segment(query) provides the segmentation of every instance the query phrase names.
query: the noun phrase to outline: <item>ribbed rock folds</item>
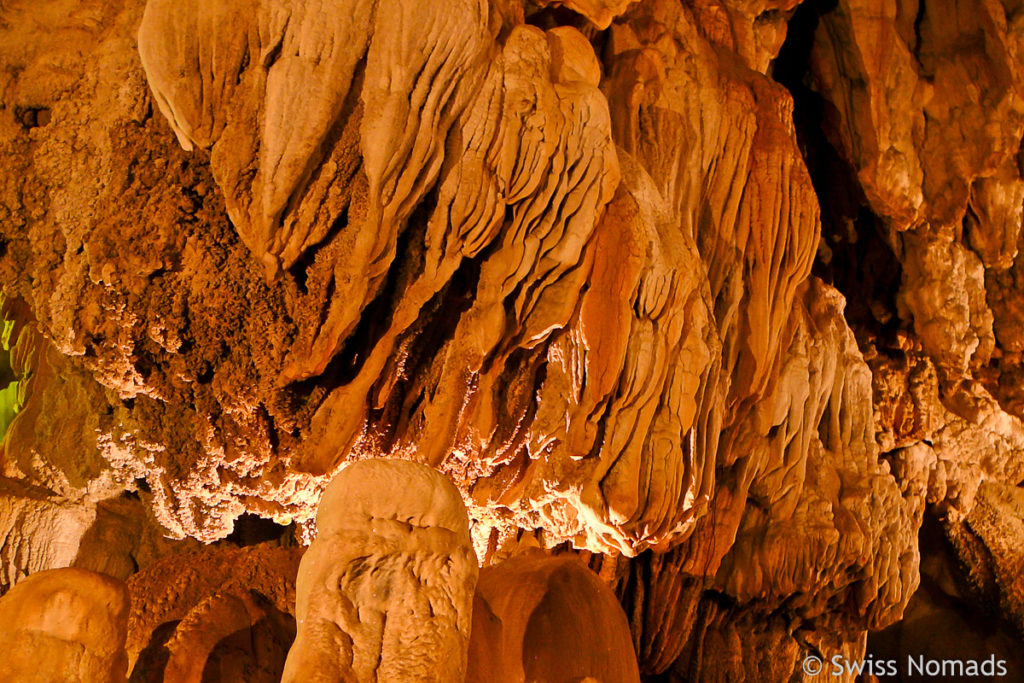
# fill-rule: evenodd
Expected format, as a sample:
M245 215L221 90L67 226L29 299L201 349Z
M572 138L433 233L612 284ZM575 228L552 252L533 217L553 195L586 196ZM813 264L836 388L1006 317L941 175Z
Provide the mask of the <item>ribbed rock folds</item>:
M360 547L384 567L366 584L449 600L423 631L460 655L443 663L460 677L482 636L468 634L476 567L534 561L536 552L579 555L610 588L602 594L571 567L523 593L551 596L564 583L565 613L583 609L573 590L619 598L634 651L607 635L643 675L669 672L674 680L789 680L806 655L862 657L868 635L900 620L919 583L919 531L925 517L939 519L976 595L1015 626L1024 628L1019 530L1023 476L1024 276L1018 275L1024 184L1020 151L1024 128L1024 9L1009 0L840 0L836 3L790 0L436 0L261 0L244 6L231 0L14 0L0 13L0 270L12 376L25 379L24 397L0 452L0 591L41 570L74 566L125 579L134 597L126 644L130 668L183 681L215 674L273 680L296 633L289 675L298 681L321 662L327 630L348 652L339 680L371 680L407 665L385 627L392 601L366 598ZM417 461L426 489L462 498L469 528L404 519L401 476L370 476L374 505L343 515L327 488L375 459ZM348 568L353 595L380 614L380 630L338 622L313 633L305 622L325 562ZM215 568L223 589L197 576L175 589L161 573L183 559ZM224 640L243 631L271 645L238 654Z

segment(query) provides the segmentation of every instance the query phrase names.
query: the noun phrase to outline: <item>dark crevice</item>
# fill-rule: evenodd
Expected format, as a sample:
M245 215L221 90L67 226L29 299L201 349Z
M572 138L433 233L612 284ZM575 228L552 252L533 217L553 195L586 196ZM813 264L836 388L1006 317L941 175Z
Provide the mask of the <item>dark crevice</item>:
M919 535L921 554L921 580L919 589L910 600L904 613L904 619L878 632L868 632L867 653L873 657L902 660L909 655L914 657L982 660L978 653L1004 660L1009 671L1008 680L1024 680L1024 656L1020 653L1020 631L1000 613L997 594L981 591L971 578L969 569L958 556L958 551L950 541L944 524L935 510L930 507L925 513ZM951 529L965 542L971 531L965 527ZM919 678L897 676L894 680L919 680ZM932 678L928 680L963 680L948 678ZM978 680L995 680L986 676Z
M480 264L482 259L465 259L456 270L446 286L438 293L424 309L419 322L420 329L411 348L407 366L410 376L417 376L419 370L428 366L447 340L451 337L460 318L473 304L480 275Z
M610 420L606 418L611 402L607 400L600 408L600 419L597 419L597 429L592 446L586 455L586 459L593 459L598 457L603 448L605 443L607 427Z
M313 267L317 256L324 247L329 244L348 226L349 218L349 205L345 205L336 217L324 239L317 244L304 251L295 262L287 270L294 280L299 291L304 295L308 293L307 283L309 270Z
M294 397L310 396L316 391L328 393L335 388L348 384L357 376L368 356L390 327L395 308L411 282L422 269L425 236L428 218L436 205L436 190L428 195L410 217L407 228L398 235L394 257L384 279L370 303L364 307L357 325L320 375L293 383L289 388ZM327 306L332 297L337 295L333 287L328 287Z
M296 628L294 617L277 609L272 602L254 591L249 591L259 608L265 615L250 625L225 636L214 645L205 663L200 681L204 683L219 683L225 681L245 681L249 683L269 683L281 680L288 649L295 638Z
M641 675L641 679L642 683L671 683L675 680L671 671L659 674Z
M526 23L546 31L557 27L570 26L582 31L593 24L586 17L566 7L555 5L540 7L529 1L525 9L525 19Z
M273 417L264 405L260 405L258 409L258 414L265 423L266 427L267 438L273 452L278 454L280 447L280 439L276 425Z
M278 40L265 55L262 60L261 65L263 69L268 70L277 62L281 55L283 49L284 35L283 30Z
M245 73L249 68L251 59L249 50L245 50L243 53L242 60L239 66L235 81L236 86L241 84ZM278 54L280 50L280 46L278 46Z
M736 599L726 593L712 589L706 589L702 595L702 600L714 604L719 608L724 611L734 610L738 608L738 603Z
M516 453L525 448L526 431L522 427L532 424L538 407L537 391L544 383L547 371L547 359L543 346L531 349L518 348L510 353L503 366L501 376L512 379L498 383L492 403L513 419L500 423L492 439L495 443L508 444L509 453ZM526 458L523 465L530 461ZM525 474L525 467L520 474Z
M528 2L524 9L526 23L546 31L560 27L571 27L577 29L591 44L597 56L603 55L609 39L609 31L598 28L585 16L567 7L556 5L548 5L541 7L534 2Z
M129 683L155 683L163 680L164 670L170 658L170 651L168 646L180 621L176 620L163 623L154 630L147 645L140 653L129 679Z
M250 513L243 514L235 520L233 531L225 538L226 542L241 547L249 546L265 543L276 542L281 545L291 545L294 533L294 524L284 526Z
M464 259L449 281L423 308L416 322L403 336L398 345L405 356L402 372L385 405L373 414L374 421L391 427L388 434L382 435L384 440L383 449L387 450L403 427L399 422L415 415L422 402L425 387L418 385L415 378L432 376L427 370L451 338L461 317L473 305L483 256L473 259Z
M29 106L15 106L14 111L15 117L23 129L27 130L48 125L52 118L51 112L48 107L35 105Z
M214 376L214 367L207 362L197 374L195 381L201 385L206 385L211 383Z
M915 45L911 48L915 55L919 54L922 43L922 27L924 22L925 12L925 0L918 0L917 12L915 17L913 27L914 31Z
M306 195L306 190L320 179L325 170L335 166L325 163L343 140L349 126L358 126L361 119L359 97L365 75L366 61L365 55L357 64L346 97L338 114L327 133L308 160L301 179L297 182L281 216L295 213ZM317 253L326 245L330 244L349 224L349 203L346 203L335 217L327 234L316 244L306 249L288 269L289 274L294 278L299 289L303 294L307 293L306 285L309 268L314 264ZM360 164L352 164L336 170L332 184L352 187Z
M847 299L846 318L862 347L870 341L881 340L884 346L894 345L899 323L895 298L902 280L902 268L886 238L883 221L871 211L854 168L833 143L827 133L839 125L840 116L833 106L812 89L810 67L815 34L822 18L835 8L836 0L812 0L799 6L789 24L786 40L772 68L772 77L788 89L794 100L793 114L798 144L807 167L821 208L822 237L812 274L837 288Z
M341 351L332 362L336 361L335 370L340 372L332 379L337 382L336 386L351 382L362 367L367 357L384 333L389 329L394 309L404 290L401 284L412 244L418 237L421 245L426 223L416 226L415 217L409 222L414 223L398 237L395 256L381 285L376 296L363 311L359 322L352 334L345 342Z

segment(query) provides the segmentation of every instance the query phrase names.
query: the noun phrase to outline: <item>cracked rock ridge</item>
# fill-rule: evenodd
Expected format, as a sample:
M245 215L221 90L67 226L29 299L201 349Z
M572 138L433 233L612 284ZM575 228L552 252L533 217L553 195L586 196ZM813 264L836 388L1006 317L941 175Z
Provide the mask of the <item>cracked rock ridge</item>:
M640 675L682 680L789 680L807 655L862 657L869 635L899 621L919 584L919 532L926 517L938 520L971 603L1012 629L1023 629L1024 278L1019 253L1024 202L1024 6L1014 0L478 0L262 0L244 5L228 0L5 0L0 8L0 275L10 374L23 382L24 400L0 448L0 592L43 570L73 566L126 580L134 600L126 632L131 681L151 675L276 678L294 634L297 561L319 532L315 514L326 485L346 464L372 459L413 460L451 479L468 511L470 544L483 568L536 551L579 554L624 606ZM459 627L445 631L455 670L465 665L468 619L457 608ZM355 650L372 629L355 624Z

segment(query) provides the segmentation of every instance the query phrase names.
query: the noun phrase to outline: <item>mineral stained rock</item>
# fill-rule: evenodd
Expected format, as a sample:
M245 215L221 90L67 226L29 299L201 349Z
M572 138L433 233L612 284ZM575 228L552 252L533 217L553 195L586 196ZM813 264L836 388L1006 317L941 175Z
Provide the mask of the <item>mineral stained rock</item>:
M97 573L78 569L66 568L39 572L27 578L0 598L0 680L30 683L54 683L61 681L87 683L122 683L126 681L127 657L124 649L129 607L128 593L123 582Z
M282 681L350 681L357 683L396 681L444 683L464 679L477 566L470 539L467 513L457 488L440 473L422 464L395 460L365 460L348 465L327 487L317 514L318 535L301 559L296 586L298 633L288 656Z
M0 9L0 279L9 374L24 384L24 401L0 448L0 593L42 570L75 565L126 578L133 594L127 651L137 678L272 677L295 627L289 677L329 650L323 675L370 681L368 657L401 666L391 636L423 628L455 677L465 664L473 572L533 548L584 556L624 605L639 671L680 680L790 680L806 655L862 657L869 633L899 621L919 582L918 532L925 517L938 520L978 605L1024 629L1019 533L1024 475L1024 234L1024 10L1016 0L315 0L4 0ZM233 548L236 524L257 516L308 548L295 586L298 547ZM345 480L378 460L420 462L429 474ZM416 488L437 492L440 516L410 523L405 506ZM373 586L418 598L405 613ZM440 557L458 558L451 575L435 576ZM336 499L373 503L347 511ZM332 599L336 614L312 612Z

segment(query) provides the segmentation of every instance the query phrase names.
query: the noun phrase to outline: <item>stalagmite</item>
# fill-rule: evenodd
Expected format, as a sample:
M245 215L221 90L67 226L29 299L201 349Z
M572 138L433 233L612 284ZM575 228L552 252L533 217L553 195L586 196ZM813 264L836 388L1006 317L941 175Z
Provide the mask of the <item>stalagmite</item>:
M317 537L303 556L297 581L297 608L298 634L288 656L282 681L429 682L459 681L464 677L477 566L470 540L467 515L459 492L445 477L427 466L407 461L367 460L348 465L329 485L317 513Z

